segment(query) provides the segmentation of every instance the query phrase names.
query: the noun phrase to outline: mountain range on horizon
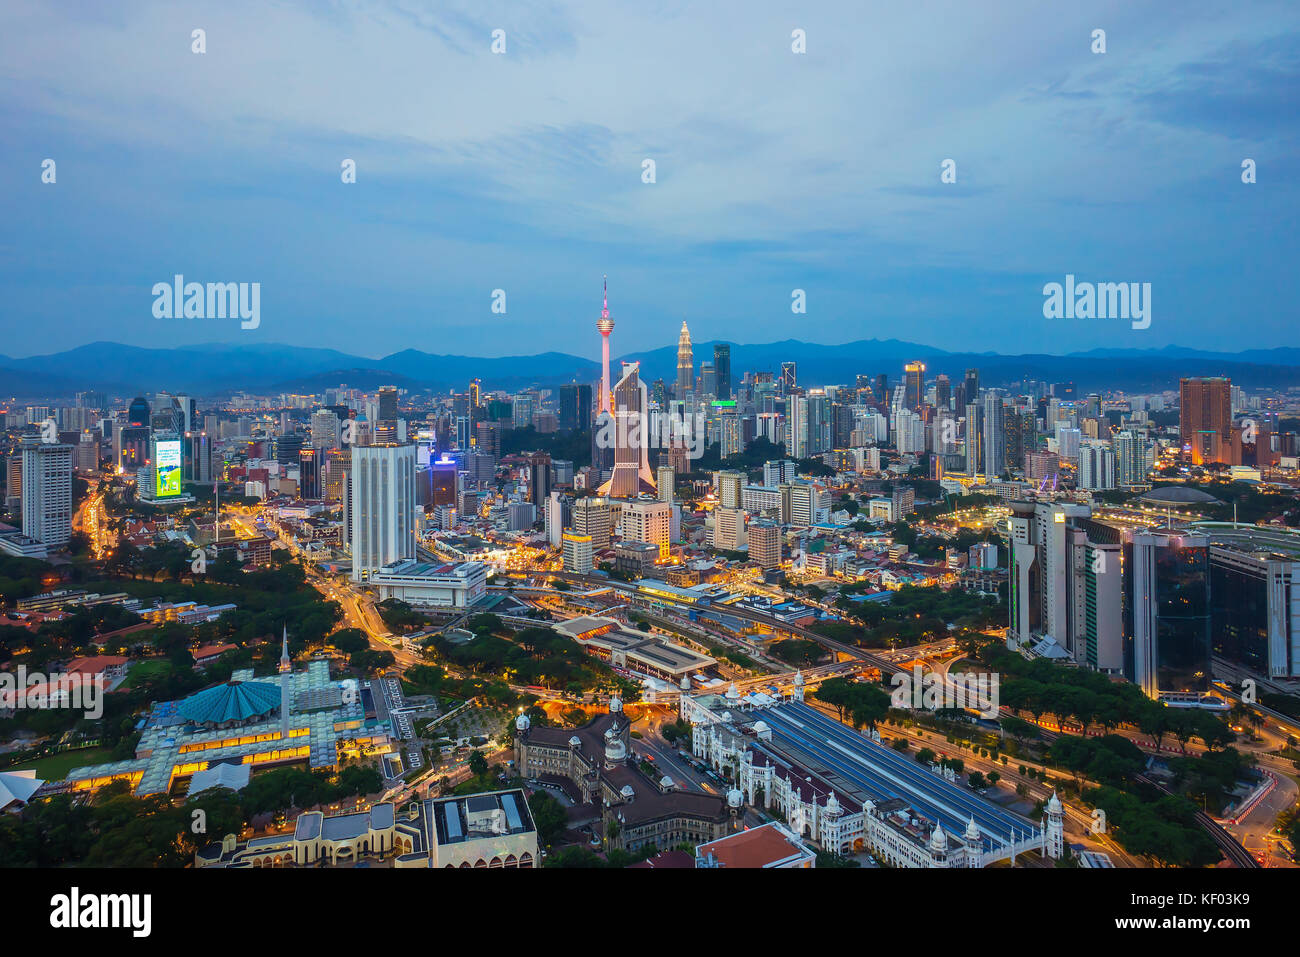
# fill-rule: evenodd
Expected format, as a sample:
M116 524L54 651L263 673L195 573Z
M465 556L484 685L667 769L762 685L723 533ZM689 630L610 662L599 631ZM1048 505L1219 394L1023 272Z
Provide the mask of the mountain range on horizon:
M562 352L484 358L407 349L374 360L331 349L279 344L219 344L154 349L99 341L54 354L16 358L0 355L0 398L70 396L79 390L98 389L124 396L162 390L214 396L235 391L312 393L343 385L369 390L387 384L412 391L462 389L471 378L481 378L484 388L509 390L599 380L599 361ZM961 376L966 368L979 368L983 385L1001 385L1030 378L1051 382L1074 381L1079 391L1156 391L1175 388L1180 375L1225 375L1247 388L1300 386L1300 348L1284 347L1223 353L1173 346L1150 350L1100 349L1062 355L955 352L895 339L866 339L830 346L791 339L766 344L730 344L733 378L750 371L779 373L781 362L794 361L801 385L851 384L857 374L887 374L892 384L900 378L905 361L925 361L928 375ZM611 359L612 373L616 378L622 361L641 361L644 381L674 381L676 372L676 343ZM713 359L714 340L694 343L695 366Z

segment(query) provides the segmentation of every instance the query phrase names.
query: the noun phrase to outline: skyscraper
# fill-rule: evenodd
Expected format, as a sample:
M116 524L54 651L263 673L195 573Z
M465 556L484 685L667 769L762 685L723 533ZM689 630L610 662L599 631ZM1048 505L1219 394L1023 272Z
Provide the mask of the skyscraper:
M624 505L621 515L622 540L648 543L657 545L660 559L668 557L670 543L670 525L672 508L669 504L662 502L633 501Z
M1119 486L1128 486L1144 484L1147 470L1144 444L1136 433L1126 430L1115 434L1114 445L1116 464L1116 481Z
M592 391L590 385L572 383L561 385L559 393L559 428L566 430L588 430L592 425Z
M1195 377L1180 379L1179 430L1181 445L1191 448L1192 464L1231 463L1231 380L1224 377Z
M361 581L386 564L415 557L415 513L417 506L415 482L416 449L414 445L353 446L350 465L352 492L351 507L352 541L352 581Z
M936 376L936 383L935 404L941 410L948 410L951 405L951 385L949 377L943 374Z
M1000 477L1005 466L1005 433L1003 396L999 390L990 390L984 397L982 416L983 436L983 472L986 480L991 481Z
M675 469L670 465L664 464L657 467L657 496L659 500L670 504L674 501L675 487Z
M310 422L310 430L312 446L317 450L322 452L328 449L337 448L340 443L340 421L338 416L333 410L323 409L313 413Z
M785 395L789 395L797 386L797 370L795 361L786 361L781 363L780 391Z
M1122 668L1121 575L1120 548L1116 531L1091 520L1091 510L1087 505L1013 502L1008 520L1009 546L1009 624L1006 641L1009 649L1024 649L1047 637L1075 662L1115 673Z
M654 478L649 466L648 441L647 391L638 374L639 363L625 363L623 375L614 391L614 410L612 420L604 425L597 437L601 444L614 449L614 462L610 480L600 487L600 493L616 498L630 498L655 489Z
M1115 455L1108 442L1102 441L1090 441L1080 444L1078 461L1078 488L1085 490L1107 490L1116 488L1115 473Z
M544 452L535 452L530 457L530 500L539 510L543 508L551 492L551 456Z
M56 548L67 544L71 535L73 447L69 444L37 442L23 446L20 453L22 461L21 496L22 534L38 541L50 548Z
M675 397L680 400L684 398L694 390L694 373L693 350L687 323L683 321L679 337L677 356L677 373Z
M1150 697L1199 694L1209 689L1211 662L1211 612L1208 538L1159 528L1132 534L1125 565L1125 621L1131 646L1131 679Z
M576 535L590 537L592 548L599 550L609 547L611 528L611 510L608 498L587 496L575 500L572 510L573 529Z
M917 360L905 364L905 391L904 404L907 409L918 410L922 403L924 392L924 383L925 365Z
M299 497L303 499L314 500L322 497L321 483L321 458L325 453L309 448L304 448L299 451Z
M714 348L714 370L716 378L716 395L719 400L729 400L733 398L731 371L731 361L730 346L726 344L716 344Z
M781 564L781 545L780 528L776 523L765 519L752 521L748 527L748 538L749 558L765 569L775 568Z

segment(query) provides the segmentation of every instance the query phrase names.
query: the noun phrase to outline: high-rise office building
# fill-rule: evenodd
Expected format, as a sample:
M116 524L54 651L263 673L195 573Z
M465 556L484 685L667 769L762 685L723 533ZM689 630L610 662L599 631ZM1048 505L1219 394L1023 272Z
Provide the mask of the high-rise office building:
M339 447L341 439L341 425L338 415L332 410L322 409L313 413L310 422L311 443L313 448L321 452Z
M350 465L352 491L351 506L352 581L362 581L384 565L415 557L415 516L417 505L415 482L416 449L414 445L353 446Z
M712 361L705 361L701 363L698 382L697 393L703 396L716 396L716 375Z
M740 416L733 413L721 415L719 421L720 443L720 456L724 459L744 452L744 436L743 421Z
M763 485L769 488L774 488L792 482L796 476L798 471L797 463L789 460L775 460L764 463L763 469Z
M883 373L876 375L872 389L874 402L880 409L887 409L889 400L888 375Z
M566 430L586 430L591 428L592 420L592 390L590 385L572 383L561 385L559 392L559 412L558 423L560 428Z
M1008 524L1009 546L1009 624L1006 644L1013 650L1035 647L1046 638L1075 662L1109 672L1118 672L1123 667L1121 606L1122 574L1118 534L1111 528L1091 520L1091 510L1087 505L1022 502L1012 502Z
M492 422L480 422L475 425L476 437L476 448L481 454L490 457L494 464L499 457L500 443L500 433L499 426Z
M786 454L795 459L801 459L809 457L809 402L805 396L792 396L788 402L786 427L785 446Z
M1084 490L1107 490L1116 488L1115 454L1107 441L1088 441L1080 446L1078 460L1078 488Z
M600 493L617 498L629 498L644 493L654 493L654 478L649 466L648 441L647 391L638 374L639 363L625 363L623 375L614 390L614 406L613 419L598 431L597 441L607 446L613 445L614 461L610 480L600 487Z
M1000 477L1006 466L1005 455L1005 409L1002 393L998 390L990 390L984 397L982 412L983 440L982 444L983 458L983 472L986 480L991 481Z
M720 507L713 510L713 548L725 551L740 551L746 547L745 511L740 508Z
M738 508L742 506L742 491L747 482L746 472L730 470L725 470L718 473L718 501L721 507Z
M1179 433L1182 446L1190 448L1193 464L1225 463L1231 464L1232 415L1231 410L1231 380L1224 377L1194 377L1180 379Z
M940 374L936 377L935 388L935 403L938 408L945 411L950 409L952 396L950 377L944 374Z
M535 452L529 457L530 472L529 481L530 499L538 509L543 508L550 495L552 486L551 471L551 458L549 454L544 452Z
M675 471L671 465L664 464L659 466L656 471L657 483L657 496L659 501L671 503L674 499L675 491Z
M671 506L664 502L635 501L624 504L620 521L623 541L644 542L657 545L660 559L668 558L670 537Z
M729 400L733 398L731 371L731 361L730 344L716 344L714 348L714 358L713 363L716 380L716 395L719 400Z
M299 454L299 496L304 499L315 500L322 498L321 477L321 466L324 453L311 448L303 448Z
M398 417L398 392L396 386L385 386L378 389L378 420L383 421L395 421Z
M797 364L793 361L785 361L781 363L781 371L779 383L779 391L785 395L790 395L797 387Z
M350 449L327 449L322 453L323 459L321 468L322 472L322 496L326 501L335 502L343 502L345 459L350 458Z
M1208 539L1203 535L1164 529L1152 529L1131 534L1125 546L1125 612L1126 638L1131 644L1129 678L1150 697L1192 698L1209 690L1211 667L1211 585Z
M588 574L594 569L593 553L593 544L591 536L567 532L562 535L563 565L564 571L577 574Z
M1300 678L1300 562L1275 552L1268 533L1248 528L1210 531L1209 536L1212 653L1256 676L1285 679Z
M56 548L67 544L71 535L73 451L71 444L38 442L25 444L20 449L22 462L21 493L22 534L38 541L50 548Z
M781 497L781 519L783 524L804 527L808 527L814 524L819 498L815 487L805 483L799 483L779 486Z
M279 436L276 440L276 461L281 465L285 466L297 464L304 444L304 435L299 432L289 432Z
M781 529L775 522L763 518L750 523L747 530L748 538L749 558L765 569L777 568L781 563Z
M573 529L576 534L590 537L593 549L600 550L609 547L611 534L611 507L608 498L593 496L588 496L575 500L572 509L572 521Z
M905 408L913 410L919 409L922 403L924 394L924 385L925 365L917 360L905 364L905 391L904 404Z
M555 490L550 492L545 501L543 516L543 526L549 544L553 547L560 547L564 530L572 526L572 509L573 501L571 497L559 491Z
M1147 471L1146 452L1145 444L1137 433L1126 430L1116 434L1113 441L1115 455L1116 481L1118 486L1133 486L1145 483Z

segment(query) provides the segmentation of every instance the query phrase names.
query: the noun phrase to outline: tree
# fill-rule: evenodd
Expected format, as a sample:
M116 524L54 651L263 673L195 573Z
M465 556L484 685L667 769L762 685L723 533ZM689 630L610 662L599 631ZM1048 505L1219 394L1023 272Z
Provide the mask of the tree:
M487 761L481 751L476 750L471 753L468 762L468 767L471 773L477 777L485 776L489 770L489 766Z
M565 808L551 795L543 791L536 791L528 799L529 808L536 826L539 839L544 847L554 843L566 829L567 821Z

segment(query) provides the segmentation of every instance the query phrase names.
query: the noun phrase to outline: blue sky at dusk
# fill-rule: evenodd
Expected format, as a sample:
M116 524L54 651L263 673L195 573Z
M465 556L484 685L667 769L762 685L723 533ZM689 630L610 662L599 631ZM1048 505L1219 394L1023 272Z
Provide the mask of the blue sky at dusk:
M319 345L375 358L402 349L495 356L552 350L595 355L602 274L609 274L616 354L673 343L684 319L697 341L903 339L954 350L1063 353L1101 347L1241 349L1297 344L1296 263L1300 256L1300 6L1292 2L607 3L223 2L178 4L8 1L0 9L0 354L25 357L104 339L137 345L274 342ZM1152 283L1152 326L1141 332L1118 320L1044 320L1042 286L1069 273L1083 280ZM242 331L237 321L155 319L150 288L179 272L191 281L261 282L261 327ZM807 291L807 315L790 313L793 288ZM1258 183L1241 183L1242 159L1256 160ZM339 181L344 158L357 161L357 183ZM940 183L941 162L956 160L957 183ZM491 293L506 290L507 315L491 313ZM807 54L791 53L793 29L806 30ZM57 183L41 183L43 159L57 161ZM190 52L193 29L205 29L207 53ZM493 29L506 31L506 54L491 53ZM1090 52L1096 28L1106 30L1106 54ZM655 160L657 183L641 182L645 158Z

